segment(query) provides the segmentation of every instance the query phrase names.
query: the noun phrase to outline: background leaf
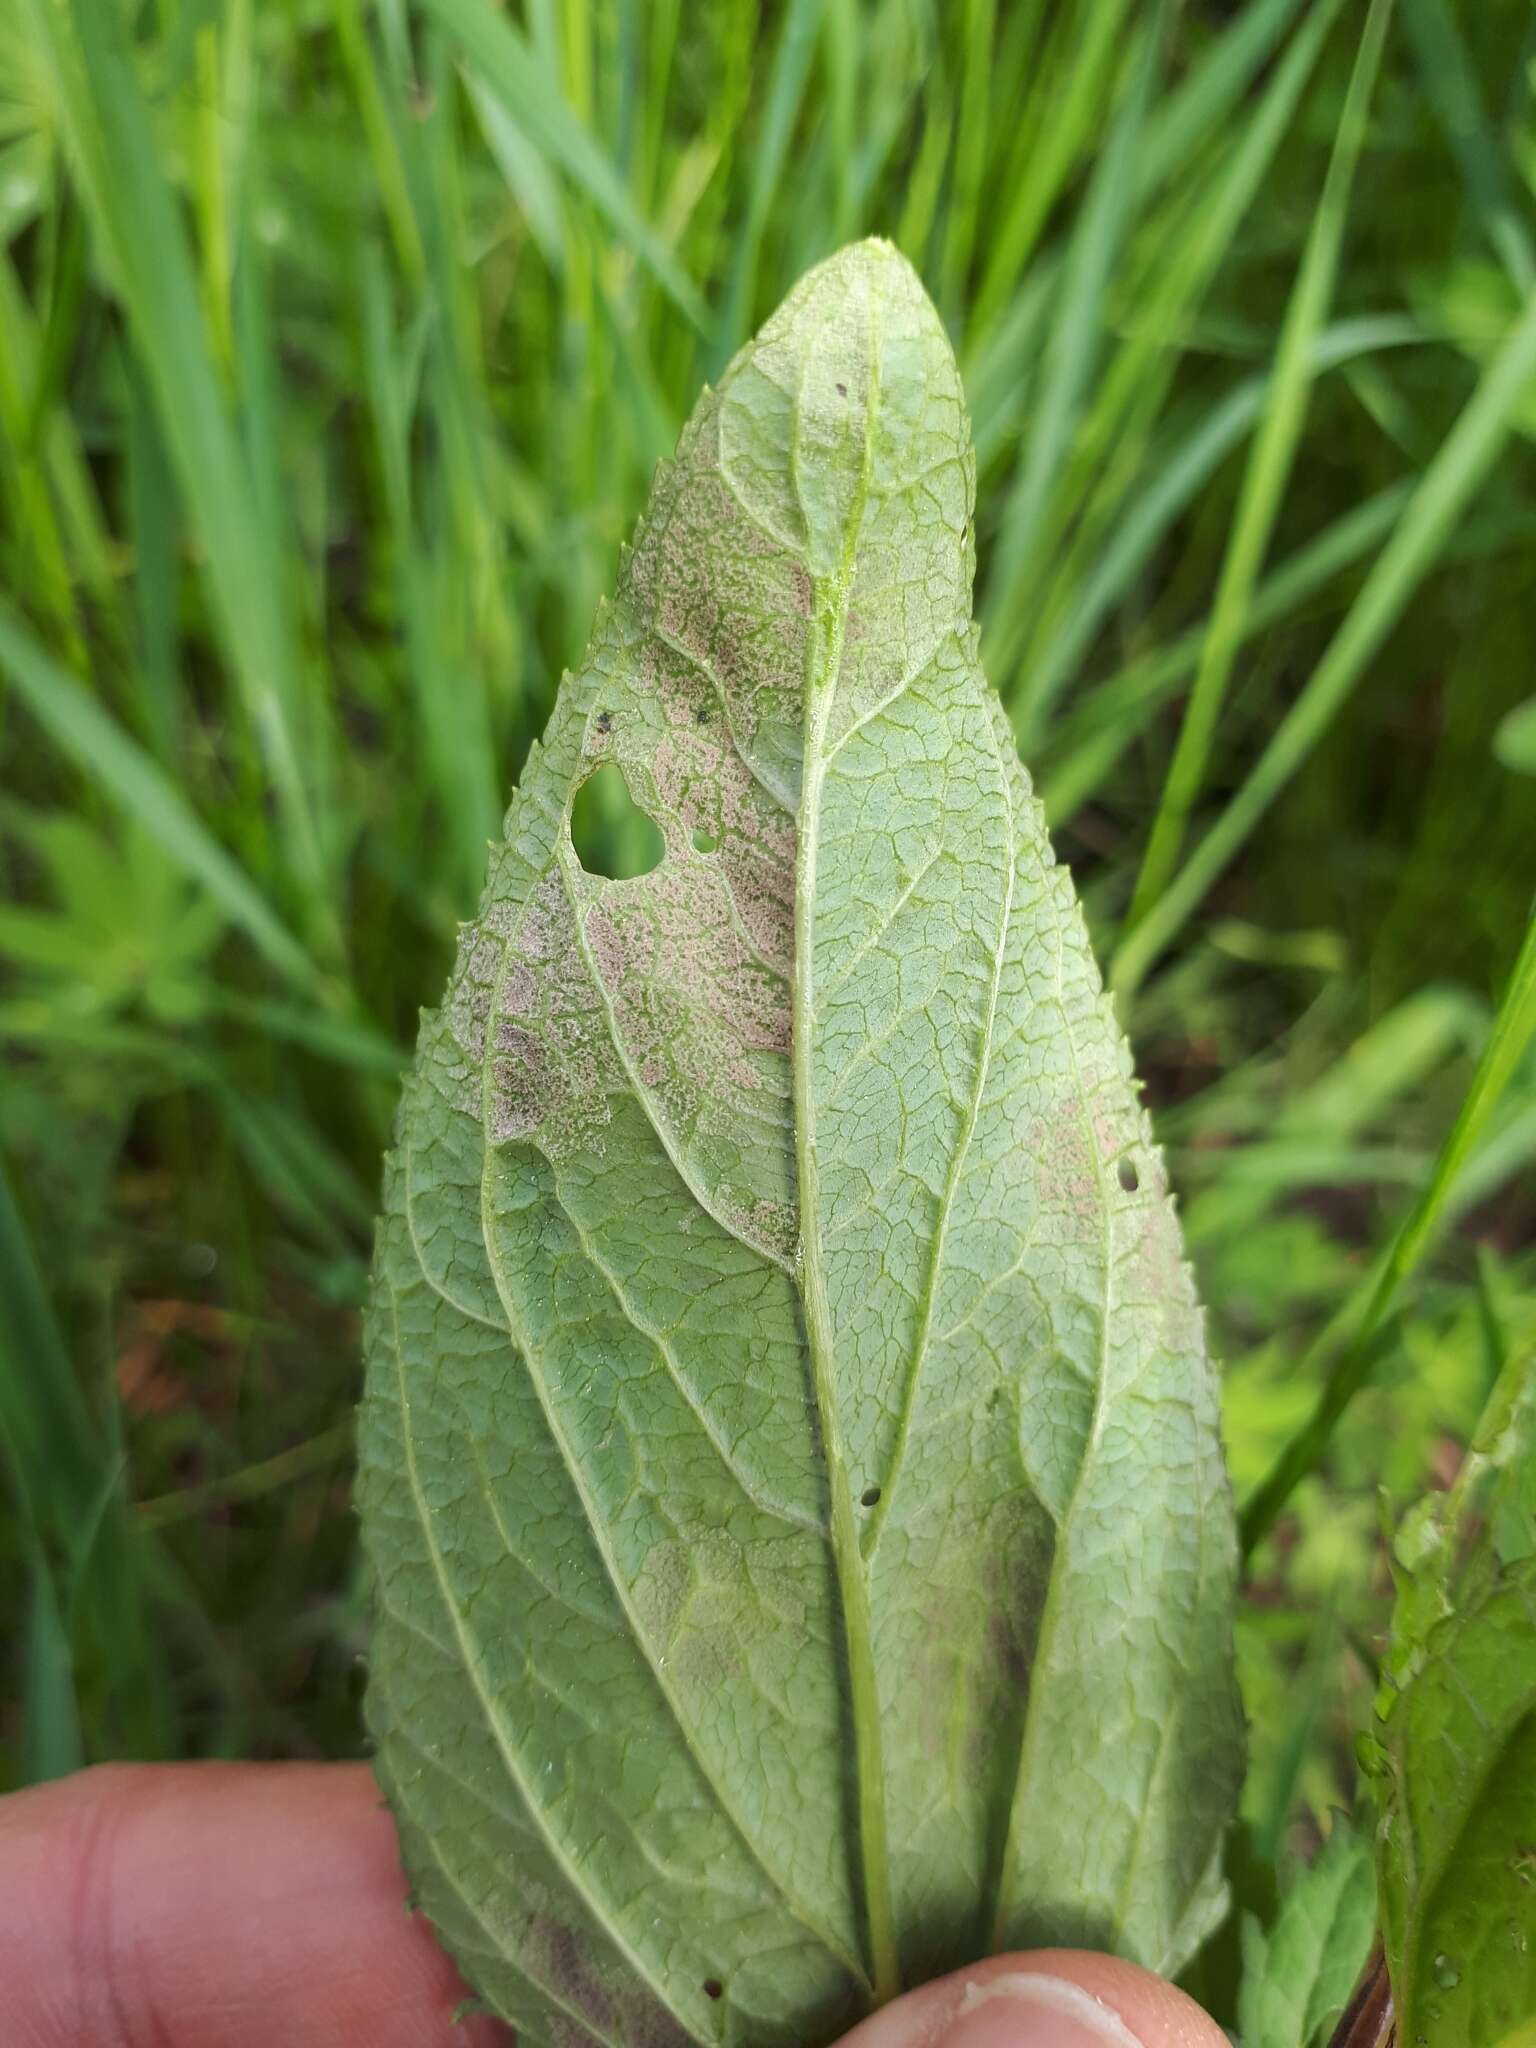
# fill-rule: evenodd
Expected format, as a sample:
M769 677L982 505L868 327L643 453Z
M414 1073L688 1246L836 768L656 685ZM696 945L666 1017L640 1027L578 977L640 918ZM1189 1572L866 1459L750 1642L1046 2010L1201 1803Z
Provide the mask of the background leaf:
M1501 2039L1536 2020L1536 1689L1536 1350L1524 1347L1511 1358L1451 1494L1427 1500L1406 1519L1396 1543L1400 1590L1372 1748L1383 1804L1377 1856L1388 1961L1402 2034L1431 2048L1464 2048Z
M1295 1875L1286 1890L1274 1926L1266 1932L1252 1916L1245 1918L1243 1934L1244 1975L1238 2015L1241 2048L1306 2048L1325 2040L1352 1996L1375 1937L1376 1895L1370 1848L1342 1815L1337 1815L1327 1841L1311 1864Z

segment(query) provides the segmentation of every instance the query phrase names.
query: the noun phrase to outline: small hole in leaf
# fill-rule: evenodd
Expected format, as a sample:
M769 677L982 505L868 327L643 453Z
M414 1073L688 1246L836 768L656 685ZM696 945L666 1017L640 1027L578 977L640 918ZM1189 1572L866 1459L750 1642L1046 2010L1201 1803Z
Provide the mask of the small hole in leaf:
M1118 1164L1117 1175L1121 1188L1128 1193L1135 1192L1139 1186L1139 1176L1135 1165L1129 1158L1123 1158Z
M572 804L570 831L573 845L583 869L589 874L615 880L631 879L647 874L659 866L666 849L660 830L645 810L634 802L619 764L610 761L598 766L577 791Z
M713 2000L719 2000L723 1995L723 1984L716 1977L705 1980L702 1988L706 1996Z
M718 836L703 830L696 830L691 837L694 850L702 855L711 854L717 850L719 843Z
M881 1498L881 1488L877 1486L872 1486L865 1489L861 1497L861 1504L867 1508L871 1508L878 1504Z

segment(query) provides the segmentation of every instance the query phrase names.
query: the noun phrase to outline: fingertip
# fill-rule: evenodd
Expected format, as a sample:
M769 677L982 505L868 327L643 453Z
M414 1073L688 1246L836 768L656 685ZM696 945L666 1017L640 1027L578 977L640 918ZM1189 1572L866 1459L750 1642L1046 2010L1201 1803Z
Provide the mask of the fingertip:
M840 2048L1227 2048L1226 2036L1196 2004L1171 1983L1124 1960L1084 1951L1042 1950L999 1956L932 1982L875 2013L846 2037Z
M509 2036L488 2018L451 2023L466 1991L423 1915L407 1915L395 1830L366 1766L185 1764L105 1767L0 1802L0 2039L60 2048L143 2038L176 2047L215 2040L234 2048L281 2040L287 2048L329 2048L365 2040L371 2048L491 2048Z

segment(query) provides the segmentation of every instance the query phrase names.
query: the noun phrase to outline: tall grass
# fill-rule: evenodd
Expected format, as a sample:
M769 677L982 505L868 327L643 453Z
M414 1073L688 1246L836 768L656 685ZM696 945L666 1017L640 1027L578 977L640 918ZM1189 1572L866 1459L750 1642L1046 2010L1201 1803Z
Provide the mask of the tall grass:
M1270 1845L1349 1795L1351 1686L1383 1613L1374 1488L1406 1494L1442 1468L1511 1344L1536 1321L1536 1066L1505 997L1536 889L1536 787L1528 777L1536 355L1531 27L1521 0L1453 10L1445 0L1145 0L784 0L780 3L326 0L128 8L116 0L0 3L0 674L3 678L0 1156L0 1430L14 1510L0 1544L7 1678L0 1770L9 1781L108 1754L349 1752L359 1631L344 1442L376 1167L418 1004L433 999L504 798L690 402L801 269L852 234L891 235L924 273L962 355L978 445L983 651L1086 898L1157 1112L1223 1358L1233 1471L1255 1543L1242 1661L1258 1737L1245 1814ZM1264 1713L1299 1683L1321 1702L1306 1741L1286 1743Z

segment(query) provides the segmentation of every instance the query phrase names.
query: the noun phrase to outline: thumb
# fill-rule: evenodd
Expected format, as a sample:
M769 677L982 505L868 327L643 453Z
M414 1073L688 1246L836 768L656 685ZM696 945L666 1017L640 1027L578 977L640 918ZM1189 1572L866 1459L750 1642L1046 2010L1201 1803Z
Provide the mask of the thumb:
M1194 2002L1168 1982L1126 1962L1103 1955L1067 1950L1046 1950L997 1957L944 1977L900 1998L859 2024L841 2043L839 2048L1228 2048L1226 2035Z

